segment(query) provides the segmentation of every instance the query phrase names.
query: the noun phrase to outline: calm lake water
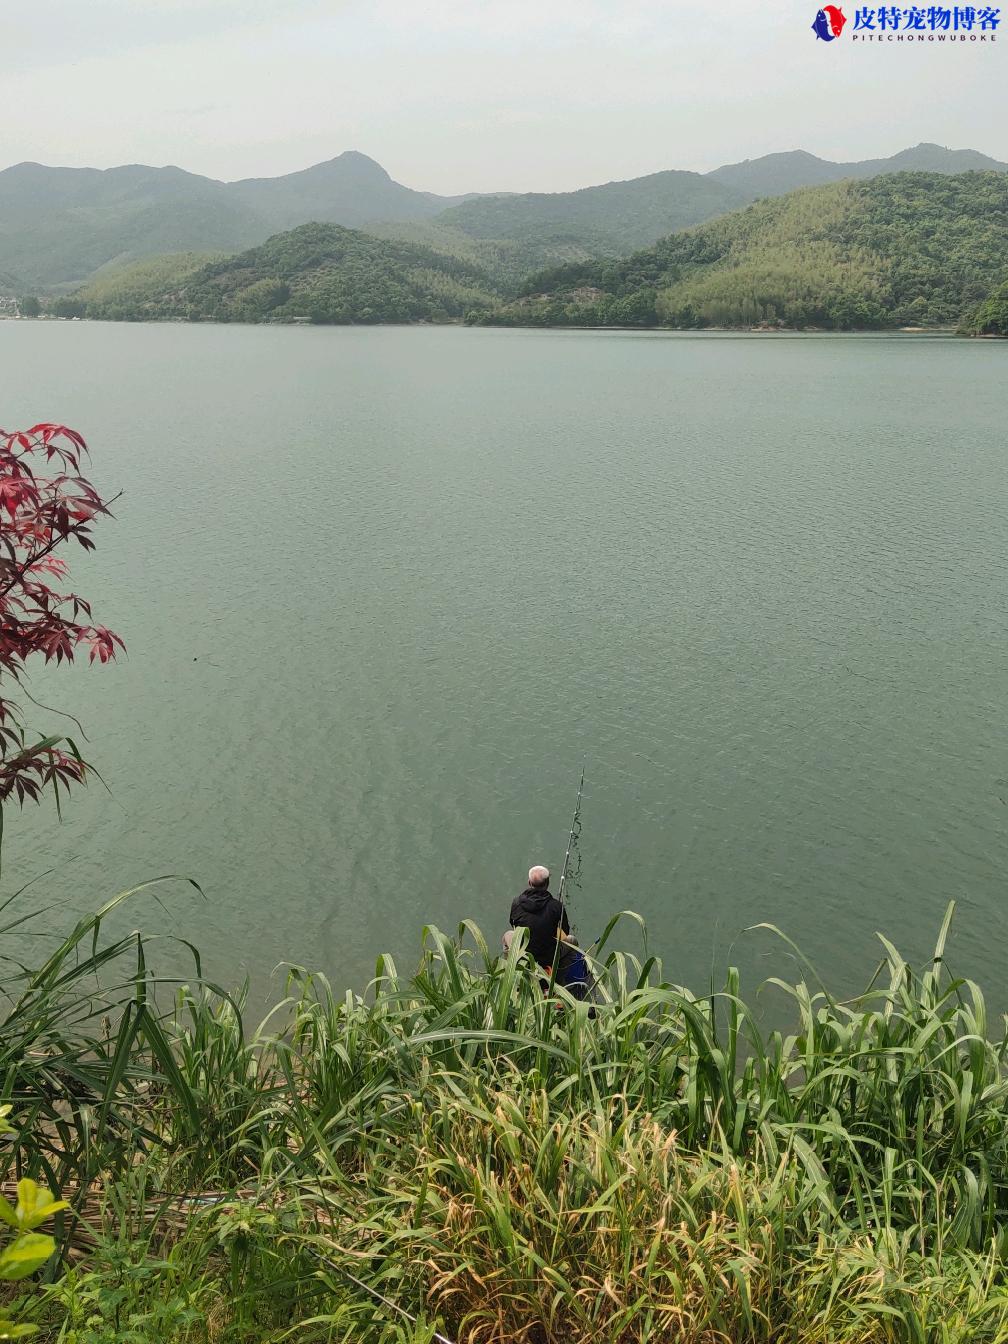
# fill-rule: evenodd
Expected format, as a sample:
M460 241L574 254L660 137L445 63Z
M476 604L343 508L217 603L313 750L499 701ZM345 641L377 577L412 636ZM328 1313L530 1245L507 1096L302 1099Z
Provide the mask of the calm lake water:
M733 336L422 329L324 329L0 323L3 423L65 420L89 437L96 483L123 496L93 558L74 556L76 584L130 647L120 666L45 673L34 693L79 714L108 787L78 794L59 825L51 805L8 820L2 881L7 892L40 875L28 898L88 909L123 887L168 871L196 877L207 900L182 886L134 908L127 922L192 938L222 980L297 960L362 986L383 949L412 965L422 925L474 918L496 939L531 861L560 866L582 759L586 760L582 886L572 910L588 942L618 908L639 910L670 976L702 990L713 966L740 963L748 980L791 969L780 945L746 925L779 923L839 986L859 985L873 969L878 928L918 958L929 949L948 900L960 902L951 960L1001 998L1006 943L1008 630L1007 346L942 338Z

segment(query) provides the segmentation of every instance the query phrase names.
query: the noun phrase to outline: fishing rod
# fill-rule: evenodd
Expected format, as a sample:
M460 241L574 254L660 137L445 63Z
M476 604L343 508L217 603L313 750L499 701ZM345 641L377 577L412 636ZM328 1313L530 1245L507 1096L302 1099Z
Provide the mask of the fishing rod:
M558 891L558 899L560 907L560 915L557 928L557 953L552 957L547 993L551 995L556 981L560 955L560 941L564 923L565 903L565 889L571 857L579 835L580 827L580 814L585 774L585 769L582 765L576 802L571 824Z
M580 778L576 802L570 830L558 892L558 898L562 912L564 905L564 892L572 850L579 835L580 827L580 813L585 775L585 769L583 764Z

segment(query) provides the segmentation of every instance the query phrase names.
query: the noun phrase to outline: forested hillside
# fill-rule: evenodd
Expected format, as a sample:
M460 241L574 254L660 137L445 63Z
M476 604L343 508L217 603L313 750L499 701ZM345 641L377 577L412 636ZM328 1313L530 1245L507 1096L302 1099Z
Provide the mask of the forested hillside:
M707 174L672 170L570 192L448 197L412 189L394 181L378 162L353 150L301 171L274 177L222 182L174 168L131 165L105 170L51 167L26 162L0 172L0 294L63 293L115 268L158 254L237 251L306 222L338 223L409 243L421 243L485 269L501 287L515 287L520 278L543 267L605 256L622 256L667 234L731 211L756 199L842 178L865 178L901 168L945 173L1006 167L977 152L923 144L889 158L837 164L798 150L727 165Z
M708 174L670 171L565 193L483 196L443 211L424 227L433 232L432 246L448 245L448 236L436 237L441 230L471 238L484 248L480 261L505 285L520 267L527 271L590 258L624 256L667 235L732 211L763 197L781 196L804 186L821 185L849 178L863 179L906 170L953 174L976 170L1003 171L1008 166L972 150L950 150L934 144L921 144L888 158L841 163L825 160L800 150L776 154L721 167Z
M711 178L693 172L667 171L631 180L590 187L575 192L543 194L539 193L479 198L451 208L438 215L436 221L479 239L507 239L537 251L566 242L594 255L617 255L651 242L666 233L681 229L728 211L746 202L739 193Z
M50 168L27 162L0 172L0 272L7 273L12 292L57 291L77 285L109 265L120 265L145 256L190 251L212 252L246 246L264 236L258 219L244 204L228 197L224 184L171 168L126 167L108 170Z
M374 236L432 248L436 252L478 265L502 293L517 295L530 274L543 268L595 259L600 253L569 235L542 240L475 237L436 218L431 220L394 223L367 224L366 232Z
M398 221L426 219L465 197L443 197L399 185L376 161L352 151L305 170L278 177L222 182L169 167L130 165L107 170L50 167L26 162L0 172L0 292L60 291L83 283L111 265L123 266L148 256L186 252L236 251L260 242L279 230L314 220L354 226L377 219Z
M663 325L676 328L773 326L860 329L915 326L998 332L1005 303L993 291L1008 278L1008 174L973 172L955 176L906 172L860 182L845 181L758 202L619 259L585 258L521 279L522 254L431 221L415 223L416 242L374 235L329 224L307 224L236 255L212 257L186 253L152 259L103 274L85 288L55 303L55 313L107 319L292 320L357 323L467 320L512 325Z
M112 280L85 289L61 305L65 313L75 303L81 315L102 318L249 321L306 319L318 323L373 323L453 320L488 308L493 301L486 275L470 263L438 254L427 248L383 240L333 224L308 224L273 237L254 249L194 267L191 259L177 258L160 278L146 279L143 266L134 275L136 282L115 289Z
M113 268L70 296L55 300L51 308L59 316L86 316L106 320L131 320L141 317L152 318L171 315L179 288L202 268L222 259L224 254L180 253L149 258L122 268Z
M966 319L963 325L963 330L970 334L1008 337L1008 280L995 289L979 308Z
M531 278L522 297L497 309L489 320L505 324L662 325L677 327L776 325L838 329L957 325L1008 276L1008 176L1000 173L933 174L901 173L862 182L845 181L763 202L666 239L625 259L568 266Z

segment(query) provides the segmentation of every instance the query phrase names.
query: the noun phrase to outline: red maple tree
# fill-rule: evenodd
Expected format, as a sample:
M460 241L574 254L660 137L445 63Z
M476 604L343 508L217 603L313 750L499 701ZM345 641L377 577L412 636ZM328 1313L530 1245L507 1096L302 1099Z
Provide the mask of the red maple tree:
M74 592L63 591L68 579L68 562L55 552L72 539L87 550L95 548L90 533L93 519L109 512L108 504L79 470L88 451L82 436L66 426L43 422L23 431L0 431L0 806L10 798L39 800L45 787L52 785L58 805L60 787L83 782L88 769L73 739L64 734L35 738L27 731L23 709L9 694L13 685L31 699L23 684L27 660L36 654L61 664L86 647L91 661L109 662L124 645L118 634L93 622L90 604Z

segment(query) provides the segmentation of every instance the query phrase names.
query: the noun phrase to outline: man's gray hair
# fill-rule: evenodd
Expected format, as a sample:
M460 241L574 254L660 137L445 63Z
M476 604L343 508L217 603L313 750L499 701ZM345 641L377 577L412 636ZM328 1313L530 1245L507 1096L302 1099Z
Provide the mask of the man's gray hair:
M529 886L536 887L545 886L549 883L550 874L547 867L540 865L536 865L529 870L528 877Z

